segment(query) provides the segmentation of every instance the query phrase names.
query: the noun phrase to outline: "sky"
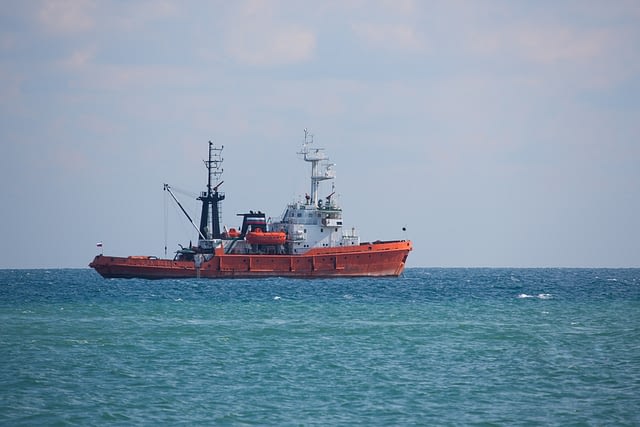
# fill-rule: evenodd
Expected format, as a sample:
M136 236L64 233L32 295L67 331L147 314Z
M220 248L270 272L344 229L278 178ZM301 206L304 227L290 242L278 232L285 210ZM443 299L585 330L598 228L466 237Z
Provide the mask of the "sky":
M36 0L0 4L0 268L84 268L99 251L95 244L102 241L105 255L164 255L165 241L169 258L180 245L196 239L196 233L162 189L168 182L186 209L198 218L197 194L205 189L207 141L224 147L222 223L230 227L241 224L237 213L260 209L275 218L309 189L309 166L297 156L307 128L335 164L335 184L347 228L356 227L363 241L411 239L414 246L407 267L640 267L640 3L636 1L468 1L356 0L208 1L154 0L150 1ZM323 186L321 196L331 192L330 184Z

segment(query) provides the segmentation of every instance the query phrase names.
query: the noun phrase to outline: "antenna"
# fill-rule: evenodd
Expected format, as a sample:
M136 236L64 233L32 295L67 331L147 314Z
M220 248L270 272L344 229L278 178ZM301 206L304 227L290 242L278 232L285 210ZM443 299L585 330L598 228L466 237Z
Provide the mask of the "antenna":
M311 163L311 192L310 196L307 200L307 204L318 205L318 193L319 183L324 180L335 178L335 172L333 169L333 165L328 162L329 159L324 152L324 148L317 148L313 149L309 147L313 142L313 135L308 132L306 127L303 132L305 136L303 146L301 150L298 154L302 155L304 160ZM322 164L322 171L320 167Z
M217 188L219 185L218 183L223 173L222 162L223 164L222 152L224 148L224 145L219 148L213 146L213 142L209 140L209 155L208 160L204 161L206 167L208 171L208 180L207 187L208 195L210 195L214 192L217 192ZM212 190L212 178L218 184Z

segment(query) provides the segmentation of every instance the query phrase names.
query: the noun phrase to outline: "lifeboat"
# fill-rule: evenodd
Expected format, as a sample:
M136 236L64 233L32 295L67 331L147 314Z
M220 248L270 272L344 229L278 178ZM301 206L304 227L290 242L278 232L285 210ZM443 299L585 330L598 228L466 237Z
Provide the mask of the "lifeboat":
M286 234L283 232L264 232L259 229L247 233L246 238L247 242L253 245L283 245L286 240Z

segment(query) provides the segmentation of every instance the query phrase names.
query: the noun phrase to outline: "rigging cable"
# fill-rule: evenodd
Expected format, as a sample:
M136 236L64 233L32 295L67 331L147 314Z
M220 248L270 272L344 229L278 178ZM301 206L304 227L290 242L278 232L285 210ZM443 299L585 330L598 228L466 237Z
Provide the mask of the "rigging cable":
M207 239L202 233L198 227L195 224L187 212L182 205L177 199L171 190L170 186L168 184L164 184L165 191L169 192L169 193L178 206L198 233L200 238L204 240L208 240Z

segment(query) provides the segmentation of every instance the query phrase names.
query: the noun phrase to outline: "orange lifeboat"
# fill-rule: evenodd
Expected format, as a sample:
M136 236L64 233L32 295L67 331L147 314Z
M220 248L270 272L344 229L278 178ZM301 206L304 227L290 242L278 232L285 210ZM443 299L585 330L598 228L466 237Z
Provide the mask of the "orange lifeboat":
M258 229L259 230L248 232L246 238L247 242L253 245L283 245L286 240L286 234L283 232L264 232Z

